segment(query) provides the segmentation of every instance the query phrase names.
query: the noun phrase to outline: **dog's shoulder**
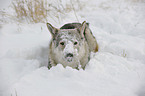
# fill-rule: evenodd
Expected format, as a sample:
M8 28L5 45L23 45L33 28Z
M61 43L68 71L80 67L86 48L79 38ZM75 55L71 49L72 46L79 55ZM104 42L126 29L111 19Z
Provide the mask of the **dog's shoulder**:
M73 29L81 27L81 23L68 23L64 25L59 29Z
M80 28L81 27L81 23L68 23L64 25L59 29L71 29ZM89 25L89 23L85 23L87 24L88 27Z

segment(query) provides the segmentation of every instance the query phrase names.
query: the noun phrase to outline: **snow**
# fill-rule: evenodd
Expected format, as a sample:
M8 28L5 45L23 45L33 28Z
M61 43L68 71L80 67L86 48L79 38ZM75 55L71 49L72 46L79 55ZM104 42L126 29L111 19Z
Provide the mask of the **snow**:
M12 0L7 0L1 1L3 0L0 1L1 3L0 4L0 8L7 8L10 4Z
M79 71L68 67L64 68L60 63L55 67L54 67L49 70L47 69L48 57L48 45L51 38L51 35L47 28L46 24L43 23L31 24L14 22L16 23L1 23L0 28L0 96L145 96L145 31L145 15L144 11L145 7L145 2L141 0L90 0L83 0L84 7L82 11L76 11L79 20L82 22L85 20L90 23L90 27L99 44L99 52L95 53L91 53L91 58L85 70L80 69ZM61 22L56 24L54 23L51 24L57 27L61 27L64 23L76 22L77 20L73 12L71 12L61 17ZM53 20L49 20L49 23L54 22Z

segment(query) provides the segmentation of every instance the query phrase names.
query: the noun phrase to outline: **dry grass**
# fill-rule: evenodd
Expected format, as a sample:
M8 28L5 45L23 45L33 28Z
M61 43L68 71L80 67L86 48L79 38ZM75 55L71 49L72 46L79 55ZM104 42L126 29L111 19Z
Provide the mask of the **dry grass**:
M17 18L22 19L26 19L30 21L31 22L35 22L35 23L39 22L43 22L44 20L44 18L45 20L47 16L47 12L48 10L46 8L46 4L48 3L43 0L16 0L13 2L13 6L16 13Z
M75 3L75 9L74 7L70 0L70 3L62 4L62 1L60 0L55 0L56 3L55 4L51 4L51 3L47 1L49 0L14 0L12 4L16 14L16 16L21 23L22 20L26 20L28 22L32 22L36 23L41 22L46 22L49 16L50 19L52 19L56 22L57 22L55 18L59 21L61 17L59 16L62 15L63 15L73 10L74 11L81 10L82 8L81 4L80 4L79 0L74 0L73 3Z

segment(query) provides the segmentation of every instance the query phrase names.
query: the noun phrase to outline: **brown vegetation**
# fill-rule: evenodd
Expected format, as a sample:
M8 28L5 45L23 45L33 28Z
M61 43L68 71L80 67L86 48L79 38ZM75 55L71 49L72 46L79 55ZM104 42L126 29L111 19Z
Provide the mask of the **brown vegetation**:
M72 4L72 1L71 0L69 1L71 2L67 3L64 5L61 0L56 0L58 1L57 4L52 4L47 1L49 0L14 0L12 4L16 14L16 16L20 21L22 20L26 20L28 22L33 22L35 23L48 21L47 20L48 17L54 20L54 18L58 18L59 21L60 17L60 14L65 14L73 10L74 11L79 10L83 7L80 4L79 0L74 0ZM75 7L74 9L73 3L75 3Z

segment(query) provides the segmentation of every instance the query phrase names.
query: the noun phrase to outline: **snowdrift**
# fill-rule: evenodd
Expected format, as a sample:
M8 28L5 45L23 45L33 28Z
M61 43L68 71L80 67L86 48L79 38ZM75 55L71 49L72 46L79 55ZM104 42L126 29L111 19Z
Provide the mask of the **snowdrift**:
M6 23L1 25L0 30L0 92L0 96L145 96L144 84L145 78L145 18L144 7L145 3L142 1L135 2L134 0L130 1L120 0L115 1L111 0L101 0L103 1L95 0L84 0L85 5L83 10L77 11L77 15L80 21L80 22L85 20L90 23L90 27L99 44L99 52L95 53L91 53L91 59L86 67L86 70L76 70L69 67L65 68L60 64L50 70L47 69L48 57L48 46L51 36L47 29L46 24L42 23L33 24L21 23ZM53 20L48 21L57 25L55 26L61 27L65 23L72 22L76 22L76 17L72 11L62 18L61 22L56 24Z

